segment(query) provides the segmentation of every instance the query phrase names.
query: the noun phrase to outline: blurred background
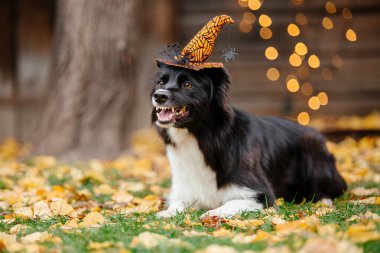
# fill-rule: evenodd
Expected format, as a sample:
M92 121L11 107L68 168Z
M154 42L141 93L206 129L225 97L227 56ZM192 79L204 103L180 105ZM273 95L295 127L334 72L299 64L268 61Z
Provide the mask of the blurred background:
M210 61L224 61L223 50L234 50L238 55L225 64L231 75L232 81L230 99L233 105L256 115L277 115L289 118L305 125L311 124L322 129L344 128L346 124L353 124L355 128L380 129L379 114L373 111L380 110L380 0L264 0L155 0L0 0L0 141L9 136L33 144L33 150L37 153L75 157L112 157L127 149L130 142L131 134L150 125L150 103L149 95L156 66L154 60L161 48L169 43L179 42L182 47L215 15L227 14L233 17L235 24L226 26L219 36ZM371 115L362 126L359 116ZM347 119L346 115L351 115L353 120Z

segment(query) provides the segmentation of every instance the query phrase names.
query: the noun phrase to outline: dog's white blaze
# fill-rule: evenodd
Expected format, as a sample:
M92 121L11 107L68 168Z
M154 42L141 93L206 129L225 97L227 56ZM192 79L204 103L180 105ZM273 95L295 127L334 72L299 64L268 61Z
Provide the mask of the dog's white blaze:
M172 172L172 189L169 198L169 204L174 203L183 202L185 206L193 205L194 207L201 208L216 209L220 214L233 213L232 215L241 211L262 209L262 204L257 203L253 198L258 194L250 189L234 185L230 185L221 189L217 189L216 173L211 168L206 165L203 155L199 147L196 139L185 129L180 129L172 127L168 129L168 133L175 146L167 145L167 155L169 159ZM234 201L233 207L228 203ZM227 204L224 206L220 205Z

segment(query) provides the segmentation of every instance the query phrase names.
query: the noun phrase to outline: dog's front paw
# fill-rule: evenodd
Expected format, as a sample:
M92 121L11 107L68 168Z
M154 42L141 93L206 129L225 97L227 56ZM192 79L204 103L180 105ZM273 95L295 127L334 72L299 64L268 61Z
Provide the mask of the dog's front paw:
M225 210L221 208L217 208L217 209L210 210L201 215L200 218L203 219L206 217L210 216L214 216L226 218L229 218L235 215L237 213L233 212L228 212L228 210Z
M177 210L175 209L170 209L162 211L161 211L157 213L157 217L162 218L166 218L175 216L177 214Z

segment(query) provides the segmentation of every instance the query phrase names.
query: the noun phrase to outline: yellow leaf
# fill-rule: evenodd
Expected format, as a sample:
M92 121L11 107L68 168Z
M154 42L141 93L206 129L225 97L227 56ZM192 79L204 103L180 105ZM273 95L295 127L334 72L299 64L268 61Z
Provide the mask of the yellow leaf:
M2 232L0 232L0 246L2 242L3 243L6 245L9 244L17 242L16 241L16 235L12 235Z
M160 242L163 242L169 240L165 236L149 232L143 232L133 238L129 246L132 248L134 248L140 245L144 246L146 248L153 248L157 246Z
M51 238L51 235L46 232L35 232L30 234L29 234L25 236L20 239L22 243L27 244L35 243L40 242L46 241L47 240Z
M52 213L47 203L43 201L40 201L33 204L33 208L34 218L38 217L42 219L46 219L52 216Z
M376 240L380 240L380 233L379 231L375 231L375 226L373 225L353 225L348 228L348 229L346 233L349 239L354 242L359 243L363 243L369 241Z
M23 218L33 218L33 211L31 207L20 207L15 210L16 217Z
M275 225L285 224L287 221L281 218L277 217L273 217L271 222Z
M105 221L103 215L98 212L89 212L83 219L83 223L82 221L81 226L86 227L87 227L99 224L103 224Z
M207 248L195 251L195 253L237 253L238 251L233 248L229 246L224 246L213 244L211 246L210 244Z
M369 197L364 199L358 200L351 200L348 202L355 204L367 204L365 205L372 204L376 204L376 205L380 204L380 198L378 197Z
M224 228L221 228L212 232L212 235L216 237L230 237L234 235L233 231L232 233L231 230L228 230Z
M359 197L364 197L374 195L378 195L380 194L379 189L375 188L365 189L367 188L362 187L358 187L352 190L351 191L352 194Z
M65 202L65 201L61 199L56 199L58 200L54 201L50 204L50 208L54 215L67 215L71 212L73 211L73 207L69 204Z
M109 248L114 246L114 243L106 241L107 242L89 242L88 248L92 250L97 250L102 249Z

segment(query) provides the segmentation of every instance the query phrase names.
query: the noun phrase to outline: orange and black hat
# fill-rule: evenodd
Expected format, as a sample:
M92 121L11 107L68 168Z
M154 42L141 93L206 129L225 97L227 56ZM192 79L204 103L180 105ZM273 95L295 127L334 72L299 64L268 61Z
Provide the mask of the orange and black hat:
M226 15L220 15L215 17L206 24L180 52L179 44L168 45L166 49L161 52L160 55L156 61L169 65L174 66L195 70L198 70L206 68L223 68L223 62L204 62L211 54L217 37L220 31L225 24L233 24L234 22L230 16Z

